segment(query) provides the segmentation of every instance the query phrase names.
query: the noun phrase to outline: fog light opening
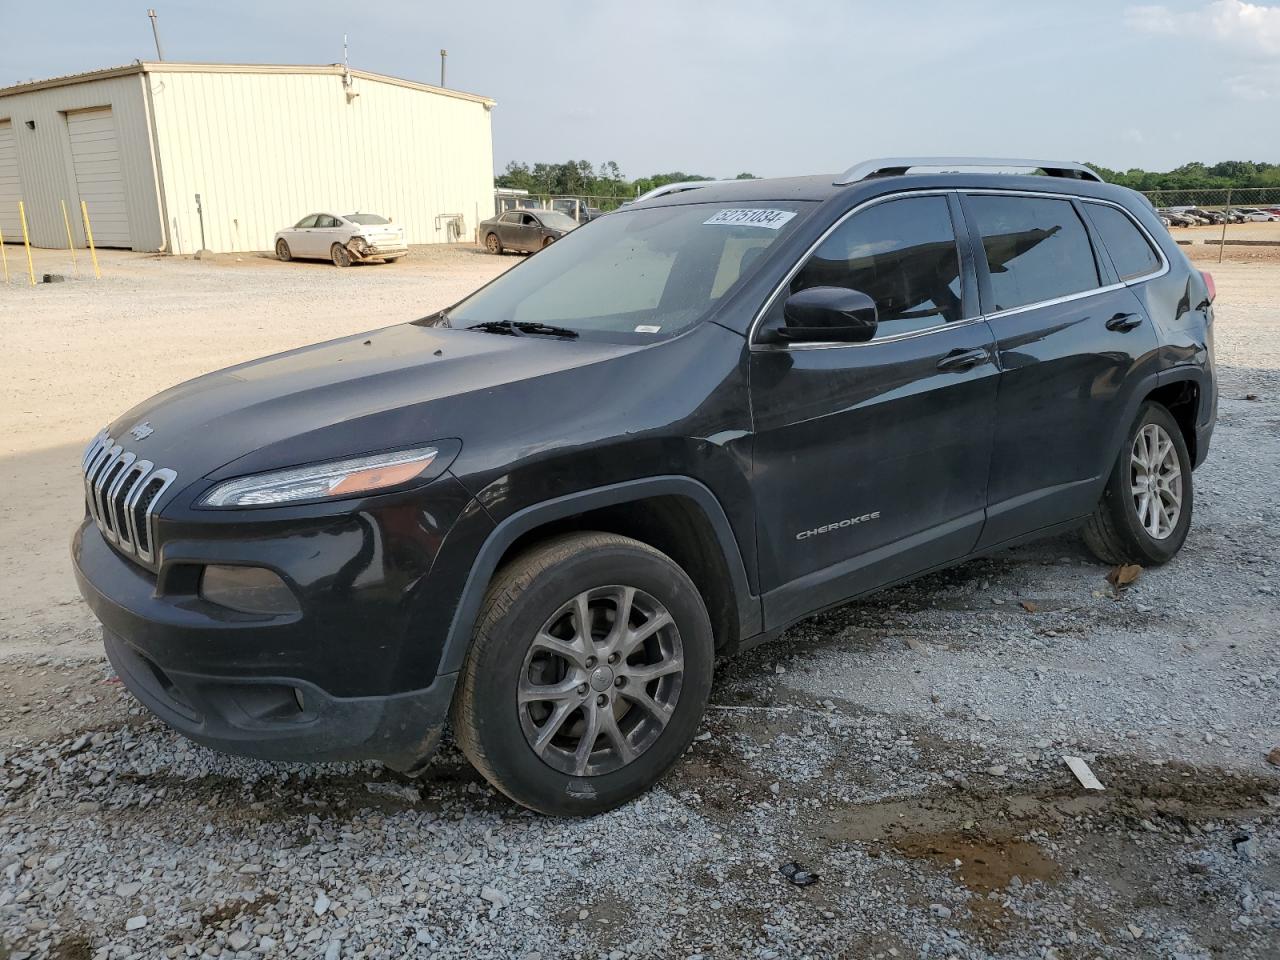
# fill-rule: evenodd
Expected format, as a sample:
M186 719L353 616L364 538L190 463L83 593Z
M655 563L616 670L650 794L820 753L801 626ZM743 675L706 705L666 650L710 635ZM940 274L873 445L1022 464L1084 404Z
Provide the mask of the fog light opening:
M266 616L280 616L299 612L299 605L291 590L277 574L265 568L252 566L206 565L202 573L199 593L204 600L241 613Z

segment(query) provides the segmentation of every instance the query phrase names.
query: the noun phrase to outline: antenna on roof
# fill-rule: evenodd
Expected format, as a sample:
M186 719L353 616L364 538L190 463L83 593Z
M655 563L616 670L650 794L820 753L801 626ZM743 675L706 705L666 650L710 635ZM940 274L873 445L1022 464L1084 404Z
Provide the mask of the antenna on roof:
M147 10L147 14L151 22L158 60L163 62L164 58L158 33L157 20L157 14L155 9L152 8Z

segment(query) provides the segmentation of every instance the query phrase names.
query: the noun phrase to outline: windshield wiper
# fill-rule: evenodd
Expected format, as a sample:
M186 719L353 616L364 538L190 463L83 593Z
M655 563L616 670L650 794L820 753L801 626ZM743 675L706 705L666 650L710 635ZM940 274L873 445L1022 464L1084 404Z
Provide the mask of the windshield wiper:
M580 333L571 329L537 322L505 320L501 321L487 321L472 325L465 329L517 336L529 334L551 336L569 339L577 338Z

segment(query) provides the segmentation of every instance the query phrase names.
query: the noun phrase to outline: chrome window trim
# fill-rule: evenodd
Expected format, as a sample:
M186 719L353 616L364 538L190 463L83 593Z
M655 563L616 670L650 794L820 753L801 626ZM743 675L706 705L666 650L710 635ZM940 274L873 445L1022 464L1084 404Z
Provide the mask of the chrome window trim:
M1120 204L1110 201L1080 197L1081 204L1086 203L1116 208L1134 224L1156 253L1161 265L1159 269L1143 275L1127 280L1120 280L1121 285L1129 286L1164 276L1171 270L1171 265L1160 244L1145 226L1128 210Z
M839 218L806 250L771 293L753 319L748 331L749 350L759 352L868 347L926 335L982 321L1003 317L1114 291L1162 277L1170 271L1171 265L1162 248L1146 228L1121 204L1108 200L1084 197L1071 193L1029 191L1023 189L974 188L947 188L923 190L906 190L873 198L849 210ZM977 195L1020 196L1092 203L1115 207L1135 223L1157 252L1162 268L1147 275L1059 297L967 318L922 329L857 343L826 341L801 344L779 344L759 343L754 339L760 325L777 298L821 244L850 217L875 204L905 197L960 194ZM1092 224L1083 224L1088 232Z
M862 343L832 342L817 342L805 344L777 344L757 343L754 339L760 324L778 297L813 254L846 220L869 207L885 202L906 197L935 196L947 196L959 192L952 188L922 190L905 190L869 199L847 211L829 226L804 252L766 299L763 305L757 312L748 330L748 340L751 350L772 351L780 348L792 350L839 347L863 347L929 333L982 319L980 316L966 318L917 331L909 331ZM959 256L959 235L956 231L957 252Z

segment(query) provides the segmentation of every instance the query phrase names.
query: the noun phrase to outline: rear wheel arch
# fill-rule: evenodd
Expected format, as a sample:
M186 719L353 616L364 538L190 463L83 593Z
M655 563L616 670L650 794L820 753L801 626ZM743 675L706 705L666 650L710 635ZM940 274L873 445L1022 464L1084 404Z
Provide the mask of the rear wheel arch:
M724 510L708 487L691 478L672 476L636 480L572 494L524 508L497 524L481 548L469 574L448 633L438 672L451 674L461 668L488 585L505 565L551 538L577 531L612 533L636 539L668 555L690 576L702 595L711 618L717 649L728 649L761 631L760 599L752 594L741 553Z
M1193 464L1198 463L1196 429L1198 423L1202 392L1199 384L1191 375L1165 382L1148 392L1142 402L1152 402L1163 406L1172 415L1182 434Z

